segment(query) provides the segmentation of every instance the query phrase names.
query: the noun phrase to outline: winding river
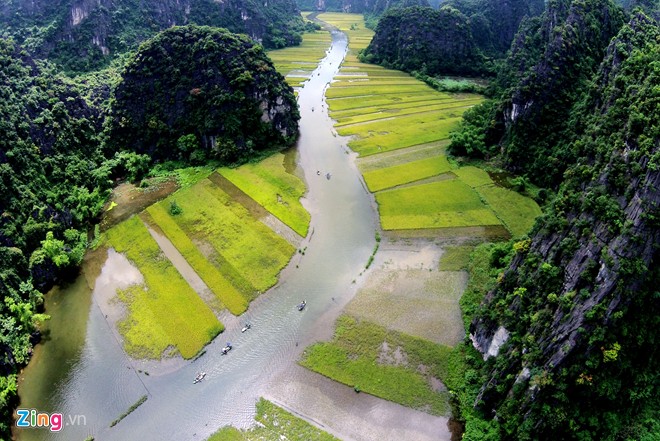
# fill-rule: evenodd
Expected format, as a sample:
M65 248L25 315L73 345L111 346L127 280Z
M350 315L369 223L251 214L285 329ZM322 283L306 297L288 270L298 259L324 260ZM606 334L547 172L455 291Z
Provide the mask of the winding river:
M23 374L20 390L21 406L64 414L65 427L57 434L44 429L25 429L16 433L21 440L82 440L91 434L98 440L153 440L157 439L202 440L224 425L247 427L253 424L256 400L284 373L294 368L301 351L308 343L331 335L333 321L356 292L356 280L373 249L377 217L371 195L366 192L344 140L335 135L324 101L325 88L332 81L347 50L347 38L342 32L332 31L332 46L298 96L301 113L298 164L304 172L309 189L304 204L312 215L310 233L301 246L307 248L304 256L296 255L281 275L279 284L252 303L248 312L242 318L222 317L228 329L211 343L202 357L192 362L141 363L128 359L122 350L115 331L109 326L103 304L116 288L138 280L140 276L122 255L109 251L101 272L90 290L83 275L72 285L49 296L46 311L53 316L44 343L37 348L33 360ZM113 428L109 424L144 395L148 400ZM207 371L206 380L193 386L192 381L198 371ZM224 357L220 350L227 340L233 342L234 350ZM295 305L305 298L309 305L302 313ZM244 334L240 329L246 319L254 325Z

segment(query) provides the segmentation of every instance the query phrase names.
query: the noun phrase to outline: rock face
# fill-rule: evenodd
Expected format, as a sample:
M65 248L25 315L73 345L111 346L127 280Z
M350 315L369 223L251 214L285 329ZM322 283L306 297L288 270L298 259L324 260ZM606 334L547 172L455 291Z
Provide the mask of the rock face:
M373 39L365 51L366 60L395 67L407 71L417 70L429 74L446 73L467 73L481 64L473 39L467 17L456 9L448 6L437 10L427 7L394 8L387 11L380 19Z
M568 149L557 148L568 126L570 112L596 71L610 41L624 23L623 12L609 0L590 0L584 1L552 0L541 18L525 23L511 45L511 51L498 80L502 86L508 89L500 116L506 127L502 141L505 162L512 171L533 176L536 182L548 186L557 184L567 164L575 163L575 159Z
M298 32L303 24L294 0L270 0L262 4L254 0L60 0L18 0L13 2L4 2L0 9L0 19L20 40L28 35L32 51L39 55L59 62L70 70L88 70L101 66L108 61L106 56L122 52L160 31L172 26L193 23L227 28L233 32L244 33L267 46L284 46L300 42Z
M122 80L115 92L115 104L112 110L111 141L119 148L127 148L160 159L180 159L200 162L209 157L229 161L245 158L254 151L287 145L297 138L299 114L292 89L275 69L262 48L245 36L234 34L222 29L194 26L173 27L143 44L122 74Z
M476 2L457 0L444 3L438 11L427 7L390 8L380 19L373 40L365 52L369 61L380 63L409 71L418 71L430 75L456 74L461 75L476 75L486 73L490 68L486 62L488 57L502 58L509 46L523 18L537 15L543 10L542 2L535 0L513 0L504 2L492 0L483 0Z
M580 159L567 173L557 198L538 226L528 251L519 251L497 288L490 293L470 329L478 350L486 351L503 325L511 334L497 356L486 363L488 376L476 403L488 415L496 415L509 439L564 439L572 439L579 432L597 439L635 438L636 424L658 409L658 352L654 344L658 338L660 306L658 294L660 247L660 125L660 109L657 105L660 94L660 31L655 21L638 12L611 43L582 106L574 116L582 121L584 133L571 145Z

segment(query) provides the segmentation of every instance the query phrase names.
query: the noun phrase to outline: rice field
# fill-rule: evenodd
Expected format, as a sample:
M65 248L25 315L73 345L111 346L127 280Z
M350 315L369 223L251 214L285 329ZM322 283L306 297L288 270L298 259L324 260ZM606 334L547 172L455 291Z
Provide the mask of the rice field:
M167 211L163 203L150 206L147 210L153 222L164 232L168 238L218 299L223 307L227 308L233 315L241 315L247 308L248 303L246 299L221 272L218 268L209 261L195 245L191 239L178 225L174 219Z
M284 165L284 154L277 153L258 163L246 164L238 168L222 168L217 171L230 181L281 221L290 227L302 237L306 237L310 220L310 215L304 208L300 202L300 198L304 196L306 190L304 182L297 177L286 172Z
M325 57L325 53L330 45L331 39L330 34L326 31L321 30L313 33L304 33L301 45L268 51L268 55L273 62L277 71L284 76L287 83L294 87L302 87L305 82L316 68L320 60Z
M441 174L450 171L451 167L445 156L439 155L433 157L412 161L402 164L370 171L363 173L363 177L370 191L374 192L407 183L416 181Z
M449 134L457 125L465 110L482 101L481 95L462 93L453 94L437 91L406 73L359 62L356 55L370 43L374 32L365 28L362 16L358 14L320 13L319 18L337 27L349 36L349 52L336 79L326 92L327 103L338 134L349 137L348 146L359 155L357 163L367 186L374 193L378 203L382 229L388 230L404 230L469 229L477 227L504 227L515 237L527 232L540 212L538 205L530 199L496 186L487 172L474 166L458 167L447 160L444 149L449 141Z
M190 239L209 262L218 269L221 273L244 298L249 301L275 284L279 272L288 262L295 250L293 246L262 223L255 219L245 207L234 200L207 178L189 188L181 190L158 204L163 208L168 208L171 201L175 201L181 207L182 213L173 217L177 227ZM167 224L158 224L168 237L177 233ZM177 248L189 262L194 259L186 248Z
M119 299L127 306L128 315L118 323L118 328L124 340L124 348L132 357L158 359L165 355L174 355L178 353L184 358L188 359L194 356L224 328L210 309L192 289L161 251L157 244L139 218L135 216L106 231L106 243L119 252L124 253L140 270L144 277L144 285L137 285L118 292Z
M306 349L300 364L327 377L373 395L436 415L446 415L449 410L448 399L449 393L436 386L447 376L448 368L449 347L385 328L376 324L345 315L338 319L333 341L317 343Z
M376 199L379 205L382 228L388 230L453 227L488 226L501 225L501 221L497 217L481 200L479 194L460 180L454 179L398 189L392 189L376 193Z

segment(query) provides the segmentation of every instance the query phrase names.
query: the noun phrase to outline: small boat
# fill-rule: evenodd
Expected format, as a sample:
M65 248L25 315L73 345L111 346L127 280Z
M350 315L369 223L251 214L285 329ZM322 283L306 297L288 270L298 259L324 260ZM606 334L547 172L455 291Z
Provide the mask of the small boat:
M222 348L222 355L225 355L233 348L230 342L227 342L226 346Z
M206 374L206 372L201 372L199 373L198 373L193 382L193 384L196 384L200 382L205 378Z
M306 300L304 300L298 305L297 306L297 307L299 311L303 311L303 310L306 306Z
M250 329L251 328L251 324L249 323L245 323L245 325L242 329L241 332L243 333Z

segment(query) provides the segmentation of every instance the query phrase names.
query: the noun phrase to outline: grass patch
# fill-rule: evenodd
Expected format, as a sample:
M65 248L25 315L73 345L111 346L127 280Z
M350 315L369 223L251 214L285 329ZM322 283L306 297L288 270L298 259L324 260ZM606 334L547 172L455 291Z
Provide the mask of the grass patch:
M209 308L187 283L164 255L139 218L134 217L106 231L107 243L120 253L124 253L137 267L144 276L145 286L133 286L118 292L119 297L128 307L128 316L119 323L118 329L124 338L125 351L134 357L158 359L173 345L177 349L168 352L171 356L178 351L186 359L192 358L205 345L224 329Z
M468 285L460 300L460 304L463 315L465 329L468 329L473 316L487 292L494 288L496 284L497 270L492 268L490 262L492 249L495 245L491 243L485 243L477 246L470 255L467 268L469 274Z
M452 169L444 154L439 156L417 160L394 166L366 172L362 173L364 178L370 191L374 192L399 185L438 175Z
M246 164L238 168L222 168L217 171L248 195L272 214L294 230L298 234L304 238L307 234L311 216L304 208L300 202L300 198L304 195L306 190L304 182L292 174L286 172L284 165L284 154L277 153L257 163Z
M122 420L129 415L141 405L145 402L147 401L147 395L144 395L125 412L116 419L110 424L110 427L114 427L116 425Z
M333 341L317 343L306 349L299 364L327 377L376 396L416 409L425 411L435 415L446 415L448 411L448 393L432 390L430 376L442 380L448 374L448 358L451 348L384 328L380 326L344 315L338 319Z
M192 187L178 192L174 196L182 209L182 213L174 218L177 224L192 241L205 249L200 249L216 267L246 298L250 300L276 283L279 272L288 262L290 258L295 252L295 248L265 225L252 217L248 210L207 179Z
M484 170L474 166L465 166L451 171L459 178L459 179L468 185L473 188L479 187L485 185L494 184L489 174Z
M491 210L485 207L474 190L459 180L447 180L405 188L388 190L376 193L382 227L387 230L429 228L466 227L472 226L501 225L500 221Z
M272 441L292 440L305 441L313 440L318 441L339 441L338 439L290 413L269 401L262 398L256 403L257 414L255 420L260 424L256 427L248 430L241 430L231 427L223 427L206 441L261 441L265 440Z
M539 206L533 199L519 194L514 191L493 185L486 185L476 189L494 211L511 233L513 238L520 237L528 233L534 224L535 220L542 212Z
M466 246L451 246L445 248L439 263L439 269L442 271L458 271L467 269L470 259L470 255L474 249L474 246L464 245Z
M182 255L204 282L211 290L224 306L234 315L241 315L247 308L248 302L243 296L222 274L214 265L210 263L181 228L177 224L161 203L153 205L146 210L153 220Z

